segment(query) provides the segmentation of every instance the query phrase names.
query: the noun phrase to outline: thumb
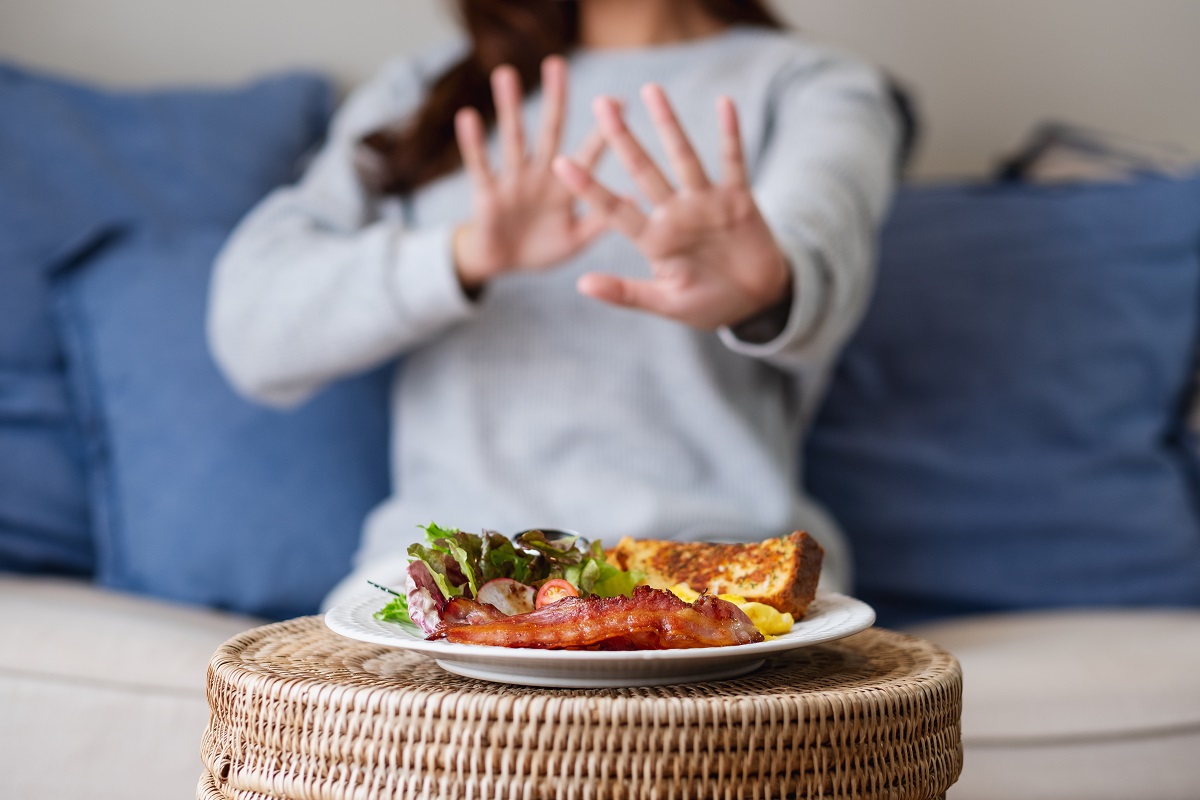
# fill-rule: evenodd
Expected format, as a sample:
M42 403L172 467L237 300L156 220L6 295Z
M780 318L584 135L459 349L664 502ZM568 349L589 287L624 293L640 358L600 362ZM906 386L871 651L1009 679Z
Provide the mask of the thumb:
M577 290L584 295L617 306L636 309L667 316L663 294L659 286L650 281L628 279L601 273L586 273L577 280Z

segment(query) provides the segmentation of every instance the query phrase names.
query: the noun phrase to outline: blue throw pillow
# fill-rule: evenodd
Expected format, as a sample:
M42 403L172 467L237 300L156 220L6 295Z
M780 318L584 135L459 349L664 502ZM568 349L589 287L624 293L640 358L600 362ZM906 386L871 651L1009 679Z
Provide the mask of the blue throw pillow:
M104 241L112 229L100 211L93 217L59 218L56 222L66 234L56 247L52 241L36 243L8 224L11 218L0 216L0 572L87 574L93 569L93 551L86 493L83 444L67 392L62 355L51 318L48 274L55 264L81 257Z
M1148 178L1127 184L908 188L902 192L883 234L877 289L864 324L845 353L806 448L808 486L841 519L857 556L857 593L876 606L882 623L896 625L955 613L1065 606L1200 605L1200 524L1181 418L1197 348L1200 289L1200 177L1183 180Z
M59 219L70 221L101 206L108 215L145 223L232 225L270 189L296 176L299 158L323 135L335 99L330 83L317 75L298 73L269 78L238 88L191 88L139 91L110 91L33 72L0 62L0 173L5 179L5 198L0 199L0 217L24 238L60 240Z
M85 480L85 465L81 439L66 400L60 376L23 377L19 387L20 397L29 401L35 394L40 406L23 415L11 406L0 409L0 572L77 574L88 575L93 569L93 549ZM15 404L18 398L8 396L0 378L0 402Z
M84 445L68 404L62 350L49 309L49 272L57 262L77 257L118 224L183 228L198 223L230 226L271 188L294 176L299 159L322 136L334 99L329 82L304 73L277 77L233 89L191 89L113 92L0 63L0 286L0 571L90 572L92 549L82 458Z
M114 245L61 277L57 286L57 311L88 437L100 583L110 587L275 618L316 612L322 596L348 571L363 521L369 510L387 495L387 375L378 373L334 386L298 410L282 413L255 406L234 395L211 360L203 329L210 268L226 233L222 227L185 232L141 233Z

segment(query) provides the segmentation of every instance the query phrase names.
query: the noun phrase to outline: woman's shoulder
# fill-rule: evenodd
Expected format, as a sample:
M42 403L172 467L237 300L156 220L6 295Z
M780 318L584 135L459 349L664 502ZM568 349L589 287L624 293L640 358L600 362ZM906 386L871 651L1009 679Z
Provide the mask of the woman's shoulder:
M414 55L398 55L384 61L371 77L353 89L340 108L334 127L344 135L356 137L405 117L417 109L438 77L466 52L466 43L458 39L453 39Z
M875 96L885 103L888 80L884 70L869 60L845 48L821 40L815 36L803 32L762 28L743 28L736 31L736 38L731 42L736 52L721 63L726 76L749 85L766 85L770 94L780 98L818 86L831 88L840 93L851 92L860 96Z
M735 43L756 63L769 65L780 71L806 71L832 68L853 69L875 72L877 68L868 60L846 48L823 41L811 34L791 29L777 29L758 27L742 27L734 30Z
M397 55L383 62L374 79L381 81L398 90L412 90L427 91L434 81L455 63L463 58L469 51L469 41L460 37L453 37L414 54Z

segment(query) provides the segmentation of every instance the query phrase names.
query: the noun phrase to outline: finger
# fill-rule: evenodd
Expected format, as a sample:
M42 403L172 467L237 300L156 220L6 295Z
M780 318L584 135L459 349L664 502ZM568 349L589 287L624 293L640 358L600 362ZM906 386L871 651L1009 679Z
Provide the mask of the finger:
M652 281L629 279L601 273L587 273L579 278L576 285L580 293L613 305L641 310L667 316L665 298L660 287Z
M591 173L600 162L600 158L608 148L608 144L604 139L604 134L600 133L599 128L592 128L587 137L575 152L575 162ZM617 105L617 111L624 114L625 104L617 100L613 100Z
M594 103L593 109L603 135L638 188L650 202L657 205L667 201L674 193L674 189L645 150L629 130L615 101L607 97L598 97Z
M748 179L736 108L731 98L722 95L717 101L718 120L721 133L721 176L724 184L731 187L745 187L748 183Z
M500 142L502 169L507 172L515 172L525 161L525 148L523 130L521 119L521 94L520 79L516 69L509 65L503 65L494 69L491 75L491 82L497 117L497 130Z
M543 104L541 125L536 152L536 158L539 163L548 166L559 150L565 110L567 79L566 61L560 56L550 56L542 61L542 86Z
M598 128L593 128L573 156L573 160L589 172L593 171L600 160L607 147L607 143ZM623 111L623 104L619 101L614 101L619 111Z
M605 150L607 145L599 131L594 129L588 135L577 150L572 160L581 168L590 175L594 170ZM582 216L576 216L576 230L579 247L586 245L600 233L608 228L608 222L603 216L595 213L589 213ZM563 191L571 193L564 183L560 180Z
M590 173L594 170L607 147L607 143L599 130L592 130L576 151L572 159L586 171Z
M465 169L471 182L478 188L485 189L492 186L494 178L489 167L482 119L474 108L462 108L454 117L456 137Z
M648 84L642 88L642 97L666 151L668 159L681 185L689 189L697 190L705 188L710 185L703 166L681 126L662 89L657 84Z
M594 213L590 213L576 220L574 232L576 247L582 249L598 236L609 228L608 221L601 215Z
M558 156L553 163L554 172L572 194L587 204L594 214L631 239L638 239L646 223L645 215L631 202L618 196L595 180L590 173L574 162L563 156Z

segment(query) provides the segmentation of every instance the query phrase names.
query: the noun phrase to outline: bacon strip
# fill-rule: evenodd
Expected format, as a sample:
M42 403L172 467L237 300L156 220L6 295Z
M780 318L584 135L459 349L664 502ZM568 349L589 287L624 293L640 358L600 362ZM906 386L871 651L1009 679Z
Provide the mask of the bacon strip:
M567 598L529 613L492 620L485 619L489 614L455 614L452 620L446 619L428 639L445 638L448 642L497 646L546 649L675 649L737 645L763 641L763 636L741 609L731 603L705 595L690 605L667 591L640 586L631 597L597 598Z
M493 605L461 597L457 597L450 600L445 606L441 613L441 623L434 632L442 627L460 625L476 625L510 618Z

